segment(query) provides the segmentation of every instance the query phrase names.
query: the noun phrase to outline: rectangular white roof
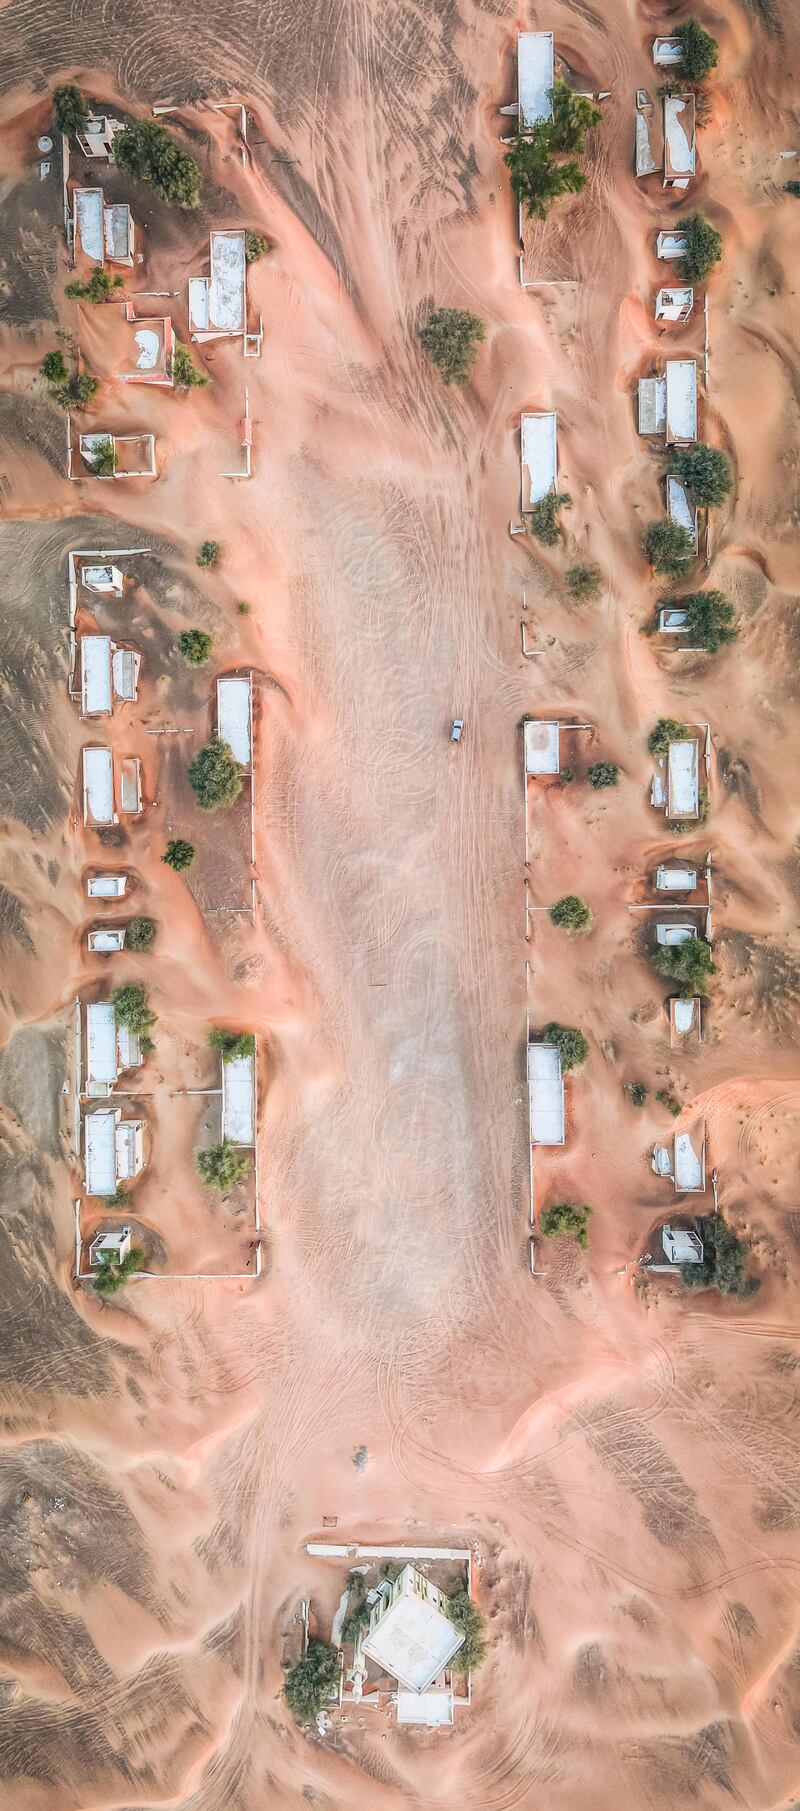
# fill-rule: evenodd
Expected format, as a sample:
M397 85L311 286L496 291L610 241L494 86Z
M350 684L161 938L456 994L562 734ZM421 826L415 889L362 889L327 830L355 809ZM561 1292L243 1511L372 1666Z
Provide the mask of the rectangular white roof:
M689 632L688 621L688 610L674 605L660 608L658 619L658 628L660 633L685 634Z
M464 1641L464 1635L434 1603L413 1586L400 1590L363 1641L363 1653L413 1693L425 1693L447 1665ZM418 1576L410 1565L404 1570Z
M521 473L523 513L545 497L555 487L557 475L557 416L555 412L523 414L521 420Z
M219 738L229 745L236 761L245 768L250 768L252 761L252 685L250 676L221 678L217 682L217 713Z
M118 203L105 206L103 218L103 240L106 255L111 262L127 262L132 256L132 218L128 204Z
M692 1034L695 1030L699 1032L701 1023L701 1002L698 996L688 998L673 996L670 1002L670 1013L671 1027L678 1036L683 1037Z
M534 1145L559 1146L565 1143L564 1087L559 1053L554 1046L529 1043L527 1061L531 1139Z
M115 1170L117 1181L126 1181L135 1177L143 1166L143 1122L139 1120L121 1120L116 1127L115 1138Z
M125 927L101 927L89 932L87 940L89 949L97 953L110 953L118 951L124 947L125 937Z
M666 438L669 443L695 441L697 432L697 369L694 360L669 360L666 364Z
M86 1005L86 1048L87 1084L100 1083L105 1089L116 1081L118 1073L117 1052L117 1039L113 1005L110 1001L100 1001Z
M84 586L99 593L106 593L118 595L122 594L124 581L122 571L112 564L83 566L80 573L81 582Z
M667 477L666 483L668 512L672 520L677 522L691 533L696 551L698 543L698 512L691 508L684 485L680 479L672 475Z
M101 188L76 188L73 195L73 217L75 238L84 254L98 264L102 264L104 248L103 223L103 193Z
M698 1263L702 1261L703 1253L702 1241L695 1232L687 1229L676 1229L665 1225L662 1229L662 1245L664 1253L669 1262L677 1265L687 1263Z
M96 824L109 825L115 821L114 807L112 755L110 749L98 747L85 747L82 752L82 762L84 801L84 818L90 817Z
M702 1123L700 1127L690 1132L676 1133L674 1141L674 1183L676 1190L688 1192L705 1192L705 1129Z
M650 116L642 110L637 110L635 117L635 173L638 178L654 173L661 167L653 153L650 136Z
M222 1061L222 1136L236 1145L253 1146L255 1139L255 1060L253 1056L241 1056Z
M117 1028L117 1049L118 1069L125 1070L137 1066L141 1063L142 1059L141 1047L139 1035L124 1024L120 1024Z
M244 231L225 232L219 231L210 234L210 253L211 271L208 290L208 315L210 328L232 333L243 332L245 325L245 293L246 271Z
M671 818L697 818L699 811L699 744L695 737L670 742L667 759L667 816Z
M527 719L524 726L525 773L534 775L557 774L560 770L560 724L556 721L546 721Z
M688 186L688 179L695 174L695 101L693 93L664 97L664 181L666 186L670 183L678 187Z
M140 661L138 655L133 649L114 647L112 655L112 672L114 693L121 701L135 701L137 696L137 684Z
M126 814L137 814L141 808L141 769L139 757L123 757L120 767L120 809Z
M127 876L104 874L90 877L87 881L87 893L89 897L104 898L116 898L124 896L127 886Z
M682 922L671 919L667 923L656 925L656 940L659 945L678 946L696 936L696 927L690 922Z
M678 320L685 316L693 308L694 292L692 287L663 287L657 292L655 307L655 315L657 319Z
M638 430L640 434L654 434L664 430L667 412L667 396L666 381L663 376L652 376L639 379L638 390Z
M653 62L659 67L679 65L683 59L683 47L680 39L661 36L654 39L652 48Z
M454 1693L450 1690L435 1690L419 1693L399 1688L396 1696L397 1720L399 1725L420 1725L432 1728L452 1725L454 1720Z
M554 85L554 51L553 34L549 32L525 32L518 35L518 92L520 125L530 127L542 120L549 120L552 116L550 92Z
M686 243L685 235L681 232L672 230L662 230L657 235L656 245L658 257L663 260L672 260L680 258L684 254Z
M88 634L81 637L80 644L82 710L84 715L91 716L109 714L112 709L112 645L110 636Z
M664 863L658 866L656 872L656 889L663 891L690 891L695 889L697 884L697 870L695 865Z
M84 1126L85 1187L90 1195L112 1195L117 1185L115 1137L118 1109L97 1109L85 1115Z

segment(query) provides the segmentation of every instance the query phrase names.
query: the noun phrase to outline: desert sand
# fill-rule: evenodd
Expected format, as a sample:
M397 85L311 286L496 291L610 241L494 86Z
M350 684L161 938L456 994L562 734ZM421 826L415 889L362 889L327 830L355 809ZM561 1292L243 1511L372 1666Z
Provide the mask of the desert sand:
M800 1354L798 814L798 202L781 191L796 138L797 38L787 0L721 1L705 21L722 47L690 199L724 232L725 259L709 283L710 365L702 429L734 462L735 492L714 519L707 577L736 602L741 635L719 658L666 655L639 633L660 594L641 553L641 529L661 512L661 463L635 431L634 382L663 353L652 317L655 231L682 206L631 175L634 89L654 82L649 40L676 15L638 6L369 6L72 6L2 6L0 329L0 805L4 853L0 916L3 1629L0 1805L16 1811L191 1811L579 1808L788 1807L800 1796ZM106 381L84 424L157 435L158 481L67 482L63 423L36 374L58 324L75 334L87 371L114 371L121 312L68 301L59 174L40 183L35 139L50 124L49 85L69 78L109 109L169 103L206 176L202 208L184 217L113 177L143 231L145 261L125 278L187 338L186 279L204 268L209 224L257 227L272 249L249 273L250 306L265 322L260 362L229 340L195 350L213 384L190 397ZM282 1700L282 1666L297 1655L301 1598L327 1634L343 1579L304 1549L335 1516L338 1539L470 1543L490 1652L453 1731L398 1731L387 1712L349 1710L321 1741L296 1729ZM77 1169L70 1096L74 1002L107 992L111 970L86 950L88 872L123 864L160 932L152 954L114 958L114 981L145 975L160 1024L138 1086L150 1156L129 1209L156 1272L105 1307L72 1277ZM577 86L611 92L592 142L588 191L527 237L524 273L574 277L570 286L522 288L498 109L516 94L516 31L549 28ZM721 1209L750 1246L751 1292L736 1301L647 1274L637 1262L675 1200L649 1166L652 1142L703 1113ZM169 1281L172 1271L246 1271L253 1261L251 1209L207 1196L193 1167L204 1107L178 1090L215 1083L204 1034L212 1022L259 1033L262 1272L258 1280ZM643 957L635 905L658 858L714 852L715 976L700 1049L671 1050L662 986ZM68 694L68 549L137 546L124 601L99 605L92 620L143 651L139 699L90 736ZM582 1026L590 1062L568 1085L568 1144L536 1156L535 1211L571 1196L593 1206L589 1246L540 1239L530 1274L527 1018ZM256 923L250 922L247 811L201 821L185 764L211 730L215 674L243 666L256 674ZM647 734L660 714L713 728L710 820L676 846L648 802ZM519 510L519 415L528 408L558 410L560 477L573 499L558 550L507 533ZM569 759L619 763L619 788L532 791L526 871L520 723L526 714L586 722ZM146 811L104 844L80 821L79 750L104 739L142 760ZM430 306L475 310L487 333L469 386L445 390L416 339ZM592 904L595 926L578 944L524 905L576 890ZM174 645L188 623L214 632L214 664L192 675ZM568 604L564 568L588 557L603 571L596 602ZM237 458L245 384L255 427L251 482L222 480ZM166 836L188 834L199 850L186 878L160 864ZM249 154L242 164L233 116L210 108L229 96L249 109ZM696 313L667 344L701 357L703 321ZM204 537L224 547L213 572L194 564ZM642 1112L622 1090L636 1077L650 1089ZM676 1122L654 1100L662 1088L681 1103Z

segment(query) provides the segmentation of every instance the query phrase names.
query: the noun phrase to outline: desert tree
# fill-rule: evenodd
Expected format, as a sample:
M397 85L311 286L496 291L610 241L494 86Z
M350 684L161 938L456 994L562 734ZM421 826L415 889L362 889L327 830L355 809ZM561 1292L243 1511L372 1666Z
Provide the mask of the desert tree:
M588 1205L571 1202L562 1202L554 1205L543 1212L539 1220L539 1230L545 1237L564 1236L574 1237L581 1249L588 1245L588 1225L592 1210Z
M562 1072L566 1073L571 1069L582 1066L588 1058L588 1046L586 1038L578 1029L565 1027L557 1022L549 1022L539 1035L539 1041L554 1046L558 1051Z
M188 768L188 778L201 809L211 811L232 805L238 799L242 785L242 772L228 744L215 736L201 749Z
M195 852L194 846L186 840L179 838L169 839L165 852L161 858L163 863L169 866L176 872L182 872L189 868L194 860Z
M165 127L147 119L128 122L114 139L114 160L118 167L137 179L150 182L156 194L164 201L186 210L195 209L199 204L202 185L202 175L197 163Z
M142 1271L145 1260L144 1252L136 1247L131 1247L123 1259L109 1251L101 1251L98 1255L98 1263L93 1279L93 1286L96 1293L104 1298L113 1296L122 1289L131 1276Z
M321 1711L330 1705L337 1688L340 1672L340 1662L336 1651L327 1644L313 1638L308 1641L306 1652L288 1672L284 1685L284 1694L288 1707L297 1722L302 1725L314 1721Z
M419 339L430 360L438 369L446 384L463 384L469 379L480 343L485 339L485 328L482 320L468 311L454 308L442 308L433 312L427 322L419 331Z
M674 578L683 576L690 568L696 558L694 539L689 529L670 517L649 524L644 537L644 550L649 563L657 573Z
M550 920L555 926L573 934L586 932L592 924L592 914L590 908L579 895L565 895L555 902L549 910Z
M80 88L73 84L60 84L54 88L52 97L55 126L67 137L84 130L89 117L88 104Z
M179 648L183 657L190 666L198 667L207 664L213 651L213 638L211 634L195 627L181 632L179 636Z
M656 945L651 956L653 966L662 977L677 984L683 997L706 994L710 977L714 970L711 948L704 940L693 935L680 944Z
M685 283L699 283L704 281L716 263L721 259L723 251L722 237L698 211L678 221L677 230L683 234L685 243L678 267L678 275Z
M684 485L690 501L698 507L718 507L732 489L732 475L729 463L724 453L720 450L700 443L676 449L673 455L673 469Z
M666 718L659 718L656 723L648 738L648 752L655 757L661 757L666 755L671 743L684 737L686 730L685 725L677 720Z

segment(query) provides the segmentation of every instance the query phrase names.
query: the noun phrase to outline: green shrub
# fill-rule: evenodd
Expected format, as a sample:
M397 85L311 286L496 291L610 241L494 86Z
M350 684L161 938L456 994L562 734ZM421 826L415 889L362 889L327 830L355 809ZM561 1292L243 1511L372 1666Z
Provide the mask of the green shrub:
M648 738L648 752L655 757L662 757L666 755L671 743L684 737L686 733L686 726L674 719L660 718Z
M558 785L565 786L574 783L575 779L575 772L570 766L566 766L560 769L558 776Z
M68 136L84 130L89 116L88 104L81 90L75 84L61 84L54 88L52 97L55 124L58 131Z
M122 1209L127 1205L128 1199L128 1188L123 1184L118 1184L114 1191L110 1196L105 1198L105 1205L110 1209Z
M455 1628L464 1634L464 1640L449 1664L451 1673L460 1676L465 1676L479 1667L485 1659L486 1645L484 1630L484 1617L465 1589L457 1590L449 1599L446 1606L448 1615Z
M673 1117L677 1117L681 1111L681 1103L670 1089L659 1089L656 1094L656 1101L670 1112Z
M466 382L470 376L479 345L485 338L485 327L481 319L465 310L444 308L434 311L426 325L419 330L419 338L430 360L437 368L447 384Z
M632 1104L638 1108L644 1107L648 1097L648 1091L645 1085L638 1081L634 1081L625 1085Z
M213 649L213 638L211 634L196 628L181 631L179 638L179 649L185 660L192 666L198 667L207 663L211 656Z
M117 457L113 438L109 436L104 438L92 447L89 457L89 462L93 474L99 477L106 477L113 476L117 467Z
M721 236L699 212L679 220L677 230L685 236L685 248L678 265L678 274L684 283L699 283L704 281L713 267L722 258L723 244Z
M716 1287L721 1294L739 1296L745 1293L748 1287L746 1264L748 1249L729 1224L719 1215L703 1218L699 1223L704 1249L704 1257L700 1264L686 1264L679 1267L682 1278L691 1287Z
M583 899L576 895L567 895L556 901L549 911L549 917L554 925L571 933L580 933L588 930L592 922L592 912Z
M66 382L69 374L67 365L63 355L59 350L54 350L45 355L40 366L41 373L46 382L51 385L58 385Z
M177 872L182 872L190 867L194 859L195 851L194 846L186 840L176 838L168 841L166 850L161 859L167 865Z
M550 1022L539 1035L539 1042L552 1045L558 1050L563 1073L580 1066L588 1059L588 1044L583 1034L577 1029L564 1027L556 1022Z
M245 259L248 264L260 260L270 249L270 242L268 238L254 229L245 229L244 237L245 247Z
M783 186L785 192L795 197L800 197L800 181L792 179L786 182Z
M173 349L171 370L174 384L179 389L188 390L195 387L203 387L209 385L211 380L209 374L195 365L189 348L182 341L176 340Z
M138 916L129 921L126 931L126 947L138 953L148 951L152 946L156 932L156 924L150 917Z
M250 1161L248 1153L239 1149L229 1141L224 1140L197 1155L197 1166L203 1182L208 1186L216 1187L223 1191L228 1191L243 1179L250 1167Z
M214 1026L208 1033L207 1042L212 1049L219 1051L224 1060L254 1055L256 1043L255 1036L252 1032L231 1032Z
M119 168L126 171L135 178L151 182L154 190L163 201L186 209L195 209L199 204L202 182L201 170L189 153L177 142L166 128L150 120L139 120L128 123L116 136L114 142L114 160Z
M143 1269L145 1260L144 1251L132 1246L126 1256L120 1260L113 1252L105 1251L99 1253L99 1263L93 1278L93 1286L96 1293L102 1297L114 1296L132 1276Z
M87 282L75 280L65 287L65 295L71 299L83 299L95 304L106 302L115 290L123 287L123 278L118 274L112 277L102 266L96 266Z
M204 569L213 567L218 561L221 551L221 544L212 540L204 540L196 556L196 562L198 566Z
M715 971L710 946L701 938L694 936L677 945L657 945L652 953L652 964L661 976L679 985L681 994L686 997L706 993L710 975Z
M684 485L690 501L698 507L718 507L731 490L733 481L730 465L724 453L718 449L699 443L674 450L672 457L673 469Z
M585 1249L588 1243L588 1224L592 1211L588 1205L571 1202L557 1204L543 1212L539 1221L539 1230L545 1237L566 1236L574 1237L581 1248Z
M526 513L531 534L544 544L551 546L557 544L559 538L560 526L557 518L559 509L571 507L572 499L568 493L559 493L551 491L533 505Z
M688 641L692 647L699 647L711 654L718 652L721 647L735 640L738 632L733 607L724 594L716 589L676 599L687 614Z
M189 766L188 778L202 810L211 810L231 806L240 795L242 784L242 772L227 743L215 736L199 752Z
M147 991L143 983L138 980L117 987L113 992L111 997L116 1025L124 1025L138 1037L143 1053L153 1049L153 1041L150 1033L157 1020L157 1015L149 1008Z
M349 1580L349 1594L345 1617L342 1624L341 1635L343 1641L355 1645L359 1637L369 1626L370 1612L366 1605L366 1582L363 1574L359 1572L351 1572Z
M318 1640L310 1639L306 1652L287 1675L284 1686L284 1695L288 1707L299 1724L312 1723L321 1711L330 1705L337 1689L340 1675L340 1661L334 1649Z
M579 563L569 568L566 574L566 586L571 597L576 601L587 601L596 597L600 589L601 575L598 567L590 563Z
M696 555L693 534L685 526L668 517L649 524L644 537L644 548L648 561L656 572L674 578L683 576L694 562Z
M701 27L696 19L690 18L687 22L678 28L675 34L681 43L681 61L680 72L683 77L691 82L701 83L718 62L719 52L717 41Z
M591 765L588 769L589 782L593 789L602 789L618 785L618 776L619 770L616 764L606 761L601 761Z
M552 107L553 119L546 123L551 151L557 154L584 154L586 147L586 133L600 122L602 115L586 96L574 93L563 79L559 78L549 92Z
M250 603L245 601L239 601L236 606L237 613L242 616L249 616L252 612L252 607Z

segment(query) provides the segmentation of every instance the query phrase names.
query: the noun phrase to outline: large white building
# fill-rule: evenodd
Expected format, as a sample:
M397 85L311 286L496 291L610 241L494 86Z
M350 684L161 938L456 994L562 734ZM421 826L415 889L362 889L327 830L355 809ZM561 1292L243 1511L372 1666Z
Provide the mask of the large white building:
M369 1631L362 1644L362 1653L383 1671L396 1679L408 1692L425 1694L452 1660L466 1637L447 1616L447 1596L409 1562L391 1585L382 1586L371 1613Z

